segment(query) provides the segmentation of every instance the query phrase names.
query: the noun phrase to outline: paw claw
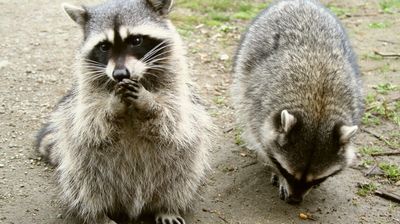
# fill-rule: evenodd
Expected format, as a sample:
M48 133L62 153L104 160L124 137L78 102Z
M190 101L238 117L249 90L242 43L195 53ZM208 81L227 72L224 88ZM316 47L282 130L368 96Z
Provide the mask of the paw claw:
M143 87L137 80L125 79L123 79L123 80L118 83L117 83L115 91L116 95L119 95L123 101L129 104L131 104L135 102L139 97L140 93L141 94Z
M173 215L159 214L161 215L157 215L156 219L156 223L159 224L186 224L183 218L177 215Z
M287 200L285 199L289 196L288 195L287 191L283 185L280 185L279 188L279 196L281 200Z

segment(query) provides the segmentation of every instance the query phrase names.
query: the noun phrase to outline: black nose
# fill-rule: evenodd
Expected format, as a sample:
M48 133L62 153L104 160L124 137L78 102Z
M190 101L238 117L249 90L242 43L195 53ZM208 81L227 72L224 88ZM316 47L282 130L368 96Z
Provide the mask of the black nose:
M113 75L112 73L114 79L119 82L123 80L124 79L129 79L130 77L130 73L127 68L118 68L113 71Z
M299 196L291 195L287 198L286 202L287 200L287 203L292 204L292 205L299 204L301 203L303 199L302 196Z

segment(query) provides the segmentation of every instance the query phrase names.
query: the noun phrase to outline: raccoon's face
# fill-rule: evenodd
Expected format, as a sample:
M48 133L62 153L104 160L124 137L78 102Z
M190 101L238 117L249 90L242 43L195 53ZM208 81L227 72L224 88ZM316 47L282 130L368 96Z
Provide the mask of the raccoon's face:
M280 187L279 191L281 199L285 200L289 203L294 204L300 203L305 195L314 187L325 181L326 179L335 175L341 171L351 163L354 156L350 141L357 131L357 126L347 126L338 121L334 126L321 124L320 127L309 127L303 122L302 115L295 112L290 113L284 109L282 112L274 117L273 127L274 133L269 138L266 143L269 152L268 156L280 177L279 179Z
M80 64L82 80L103 86L111 86L125 79L143 79L154 86L157 83L163 83L163 80L168 78L163 74L167 72L171 65L170 56L176 40L176 31L165 17L171 6L172 0L141 0L121 1L115 0L98 6L87 8L64 5L64 8L68 15L83 28L84 34L84 41L80 51Z

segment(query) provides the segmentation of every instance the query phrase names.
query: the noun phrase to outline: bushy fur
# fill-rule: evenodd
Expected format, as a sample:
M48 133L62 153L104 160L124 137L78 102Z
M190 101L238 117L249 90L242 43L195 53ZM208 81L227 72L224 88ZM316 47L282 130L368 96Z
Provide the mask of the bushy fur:
M238 121L244 130L243 137L249 147L258 151L262 159L272 165L280 176L281 187L280 192L282 199L299 202L312 186L337 173L349 164L354 154L351 148L350 139L354 134L363 112L363 100L361 90L360 74L355 57L347 36L339 21L325 8L316 1L308 0L284 0L275 3L261 13L252 23L245 34L236 55L232 95Z
M115 0L93 7L77 8L69 7L65 10L84 30L84 41L77 56L76 81L71 91L61 100L38 136L38 151L56 166L57 174L62 200L68 206L69 212L81 218L87 223L112 223L108 216L125 212L130 218L135 219L143 212L166 214L168 219L173 220L169 215L177 216L191 208L198 195L198 190L208 167L207 159L209 144L209 132L211 125L209 118L194 91L188 75L185 54L180 38L172 24L166 18L166 12L169 8L170 1L147 0ZM140 30L168 42L168 55L162 69L158 68L157 72L151 75L145 75L139 80L138 99L131 99L132 103L126 103L126 99L115 91L117 83L111 80L104 74L99 78L94 79L86 60L96 42L92 37L102 33L107 28L114 29L118 25L133 27L142 26ZM177 221L184 223L179 216ZM154 79L155 74L160 78Z

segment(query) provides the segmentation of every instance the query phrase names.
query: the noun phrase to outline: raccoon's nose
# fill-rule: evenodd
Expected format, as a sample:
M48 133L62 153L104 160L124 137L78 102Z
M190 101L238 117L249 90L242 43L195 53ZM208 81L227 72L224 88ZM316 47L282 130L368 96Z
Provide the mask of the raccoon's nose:
M299 204L301 203L303 199L302 196L299 196L291 195L287 198L286 202L287 200L287 203L292 204L292 205Z
M128 69L124 67L125 68L119 68L114 70L112 75L114 79L119 82L123 80L124 79L129 79L130 77L130 73Z

